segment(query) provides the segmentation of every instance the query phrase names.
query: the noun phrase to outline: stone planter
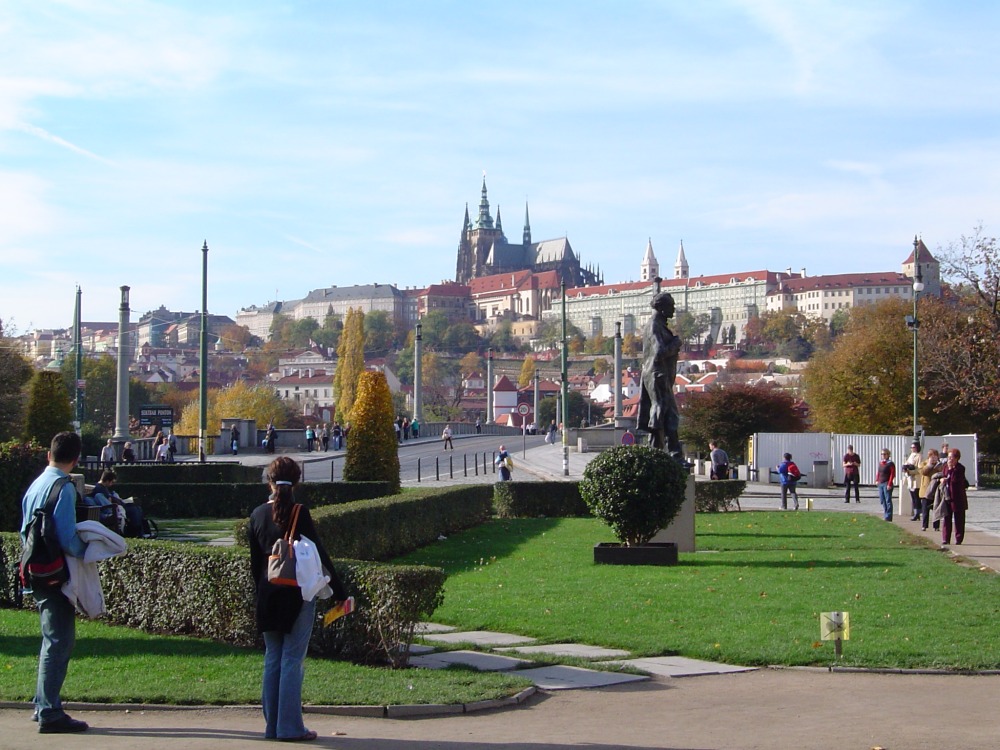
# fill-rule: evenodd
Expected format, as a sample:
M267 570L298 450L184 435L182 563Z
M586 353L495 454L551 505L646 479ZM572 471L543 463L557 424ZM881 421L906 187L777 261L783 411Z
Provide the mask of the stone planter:
M594 546L594 563L599 564L640 565L675 565L678 561L678 548L676 543L650 542L646 544L633 547L627 547L619 543L600 543Z

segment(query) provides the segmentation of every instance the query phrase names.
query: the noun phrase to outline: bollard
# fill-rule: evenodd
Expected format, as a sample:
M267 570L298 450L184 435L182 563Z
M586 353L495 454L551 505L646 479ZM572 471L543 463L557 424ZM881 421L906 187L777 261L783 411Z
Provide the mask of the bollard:
M440 474L439 457L435 457L435 464L436 480L440 482Z
M335 481L335 459L331 458L330 473L330 481L333 482Z
M463 454L463 467L464 477L468 478L467 461L467 454Z
M417 462L417 482L419 483L421 480L421 459L422 458L418 457Z
M806 501L806 510L810 512L813 508L813 499L811 498L807 498Z
M474 464L475 476L479 476L479 473L478 454L474 454Z
M449 457L449 478L452 479L454 478L453 455L452 453Z
M492 466L493 472L495 475L496 471L496 454L495 451L492 455ZM484 455L484 461L485 459L485 453Z

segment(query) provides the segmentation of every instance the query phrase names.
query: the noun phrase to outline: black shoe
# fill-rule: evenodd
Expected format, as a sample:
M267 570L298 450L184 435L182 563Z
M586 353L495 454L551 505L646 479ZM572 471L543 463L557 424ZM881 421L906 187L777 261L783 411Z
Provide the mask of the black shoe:
M72 719L69 715L65 715L59 719L43 723L39 722L39 733L77 733L86 731L89 727L87 723L83 721Z
M845 504L849 504L850 503L849 499L844 501Z

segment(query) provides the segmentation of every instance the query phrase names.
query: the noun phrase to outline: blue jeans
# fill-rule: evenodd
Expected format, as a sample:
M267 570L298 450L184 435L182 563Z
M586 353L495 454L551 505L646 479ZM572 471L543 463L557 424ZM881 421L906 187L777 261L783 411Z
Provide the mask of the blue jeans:
M290 632L267 631L263 634L266 648L263 677L262 704L266 724L265 737L269 739L299 738L307 731L303 723L301 693L304 674L304 662L314 624L316 601L303 602L302 609Z
M884 519L890 521L893 519L892 493L892 486L887 483L879 483L878 487L880 503L883 509Z
M36 594L36 602L40 617L42 639L35 696L34 700L40 724L59 720L65 716L61 701L60 694L75 643L75 608L61 592L54 591Z

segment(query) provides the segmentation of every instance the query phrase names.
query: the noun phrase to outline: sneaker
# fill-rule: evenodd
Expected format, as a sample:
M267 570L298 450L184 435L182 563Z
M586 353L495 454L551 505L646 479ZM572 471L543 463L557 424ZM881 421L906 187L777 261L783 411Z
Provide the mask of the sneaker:
M89 727L87 723L83 721L72 719L69 715L64 715L59 719L52 721L39 723L39 733L56 733L60 734L67 733L77 733L86 731Z

